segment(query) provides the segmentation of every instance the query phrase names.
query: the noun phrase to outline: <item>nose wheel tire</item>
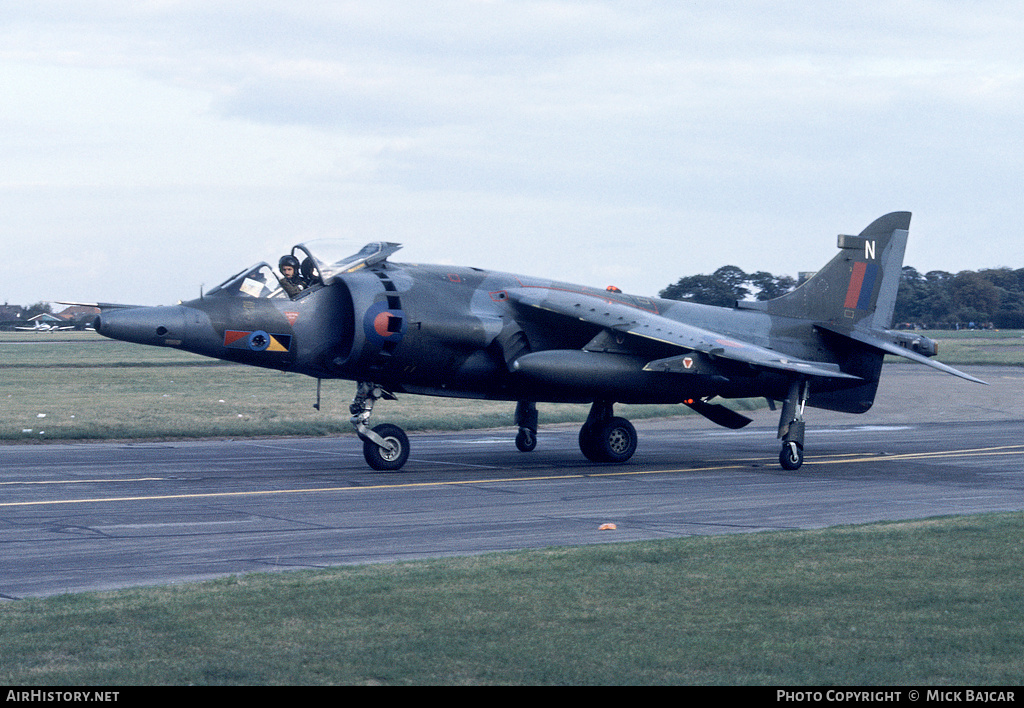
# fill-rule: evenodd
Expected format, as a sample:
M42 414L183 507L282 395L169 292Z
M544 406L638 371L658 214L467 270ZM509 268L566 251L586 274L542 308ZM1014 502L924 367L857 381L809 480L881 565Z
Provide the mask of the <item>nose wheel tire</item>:
M379 471L397 471L405 464L409 456L409 441L405 432L398 426L391 424L382 424L371 429L387 443L385 448L368 439L363 441L364 458L370 467Z

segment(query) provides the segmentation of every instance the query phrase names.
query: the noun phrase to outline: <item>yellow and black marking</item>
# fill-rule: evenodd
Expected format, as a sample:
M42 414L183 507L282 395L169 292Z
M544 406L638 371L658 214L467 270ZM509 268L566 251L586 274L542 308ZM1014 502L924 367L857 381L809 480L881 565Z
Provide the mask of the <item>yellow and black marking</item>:
M245 350L257 352L290 352L293 336L285 334L272 334L261 330L251 331L227 330L224 337L224 346L228 348Z

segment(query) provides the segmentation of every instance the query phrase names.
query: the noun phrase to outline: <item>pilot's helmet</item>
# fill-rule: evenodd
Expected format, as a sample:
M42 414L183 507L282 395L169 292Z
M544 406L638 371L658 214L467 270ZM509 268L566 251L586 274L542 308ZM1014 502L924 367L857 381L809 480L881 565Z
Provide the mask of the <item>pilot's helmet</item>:
M287 266L292 267L297 275L299 268L299 261L294 255L285 255L280 258L279 263L279 268L283 273L283 268Z

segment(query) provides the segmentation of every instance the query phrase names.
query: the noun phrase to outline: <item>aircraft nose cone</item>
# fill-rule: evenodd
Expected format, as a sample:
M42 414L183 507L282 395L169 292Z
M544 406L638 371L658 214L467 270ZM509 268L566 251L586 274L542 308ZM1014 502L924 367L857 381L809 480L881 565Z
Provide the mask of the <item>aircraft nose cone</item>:
M185 309L181 306L162 306L114 310L102 313L95 321L95 330L105 336L115 339L143 344L169 346L181 346L185 337Z

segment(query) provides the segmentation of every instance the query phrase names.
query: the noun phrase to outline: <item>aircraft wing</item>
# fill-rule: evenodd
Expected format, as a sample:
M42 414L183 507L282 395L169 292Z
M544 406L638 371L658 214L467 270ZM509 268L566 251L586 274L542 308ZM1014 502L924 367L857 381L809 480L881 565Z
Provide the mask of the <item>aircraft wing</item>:
M677 346L683 349L776 371L810 377L862 380L858 377L842 372L837 365L798 359L779 352L664 317L653 310L653 303L645 301L652 309L645 309L643 300L632 306L614 297L602 298L592 293L544 288L522 287L507 291L509 299L521 305L556 313L607 328L611 330ZM686 354L649 362L644 369L654 371L682 370L682 361Z
M815 326L823 330L838 334L879 349L887 353L903 357L964 379L970 381L987 385L987 382L965 373L945 364L930 359L918 353L866 331L854 329L844 329L820 323Z
M108 303L92 303L65 301L57 301L57 304L72 306L93 307L98 308L102 311L113 309L136 309L144 306L137 305Z

